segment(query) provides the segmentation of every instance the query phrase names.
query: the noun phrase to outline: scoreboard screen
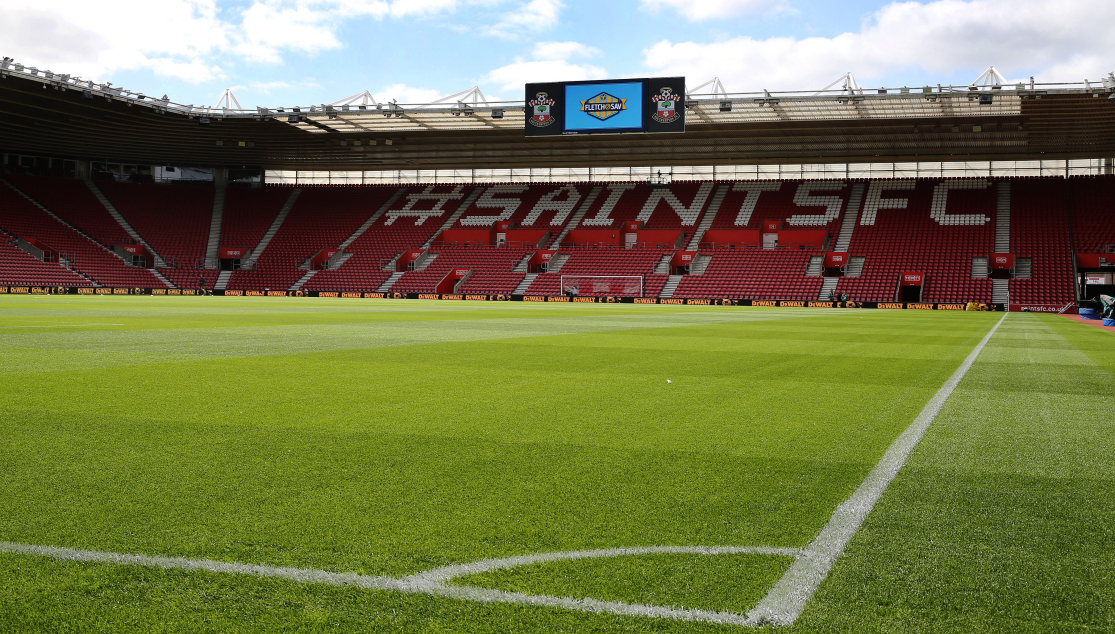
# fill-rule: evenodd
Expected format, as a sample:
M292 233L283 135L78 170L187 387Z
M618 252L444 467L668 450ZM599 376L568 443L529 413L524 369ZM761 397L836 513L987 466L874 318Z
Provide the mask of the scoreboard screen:
M607 133L640 133L685 132L684 77L572 82L538 83L526 85L525 127L527 136L538 136Z

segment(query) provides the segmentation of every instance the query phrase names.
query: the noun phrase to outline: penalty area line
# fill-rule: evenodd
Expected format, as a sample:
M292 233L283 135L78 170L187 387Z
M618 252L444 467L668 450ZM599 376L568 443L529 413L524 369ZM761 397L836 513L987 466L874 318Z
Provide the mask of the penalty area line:
M892 444L881 459L852 495L836 509L829 521L764 598L748 614L747 625L758 626L768 625L781 626L793 624L876 503L886 490L952 393L1008 314L1004 314L964 360L958 368L929 401L911 424Z

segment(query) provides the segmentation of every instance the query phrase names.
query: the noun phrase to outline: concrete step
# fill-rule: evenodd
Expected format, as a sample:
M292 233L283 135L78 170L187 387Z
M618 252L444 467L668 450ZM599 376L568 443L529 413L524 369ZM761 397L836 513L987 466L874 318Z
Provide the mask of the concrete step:
M429 239L421 247L427 250L431 246L435 239L445 230L451 227L460 217L482 193L487 187L476 187L458 206L456 210L451 214L437 231L433 233Z
M837 285L839 281L839 277L826 277L823 281L818 297L818 301L829 301L829 297L830 293L834 293Z
M571 254L555 253L547 264L547 273L555 273L559 272L564 264L569 258Z
M1009 284L1010 280L1006 279L992 279L992 303L1007 303L1009 300Z
M705 254L697 254L695 257L693 262L690 267L690 275L703 275L705 272L713 256Z
M218 277L214 287L215 290L226 290L233 271L221 271Z
M811 256L805 272L805 276L812 277L821 276L823 271L824 256Z
M215 192L211 222L208 238L205 259L202 267L208 269L216 269L219 265L219 250L220 238L223 220L224 203L227 189L224 185L216 187Z
M157 267L167 268L167 264L163 258L152 248L128 222L90 178L86 178L84 181L90 190L122 228L139 244L141 244L152 254L156 268Z
M673 253L663 255L661 259L655 266L652 273L659 274L666 274L670 272L670 262L673 257Z
M306 272L303 276L290 287L286 290L295 291L300 290L301 287L318 272L315 270L311 270Z
M714 220L724 199L731 188L731 184L721 184L714 193L704 214L700 222L688 244L687 249L691 251L699 248L700 241L705 233L709 228Z
M1010 253L1010 225L1011 217L1010 210L1011 200L1010 183L1006 181L999 181L998 186L996 208L995 235L995 253Z
M531 284L537 277L539 273L527 273L517 287L513 290L512 294L519 295L525 294Z
M376 287L376 292L387 292L395 282L397 282L406 272L395 272L377 288Z
M671 298L682 280L684 276L682 275L670 275L667 280L667 281L658 297L661 298Z
M558 248L568 232L578 225L603 189L604 185L597 185L591 189L588 195L581 202L571 218L569 218L560 232L550 242L548 246L551 248Z
M255 263L271 240L279 229L287 216L296 202L302 190L296 187L291 193L278 214L269 227L259 242L252 250L248 259L248 268L253 268Z
M854 183L850 193L841 227L836 241L832 250L839 252L844 252L848 250L853 233L859 216L865 185L864 183Z
M157 278L164 283L167 288L176 288L176 286L160 272L156 269L151 269L151 273Z

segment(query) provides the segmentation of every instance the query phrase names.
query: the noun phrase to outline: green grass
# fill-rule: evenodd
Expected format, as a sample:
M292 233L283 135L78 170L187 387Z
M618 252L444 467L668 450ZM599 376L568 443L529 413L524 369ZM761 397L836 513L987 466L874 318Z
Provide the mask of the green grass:
M610 305L547 305L300 299L97 297L3 297L0 308L0 541L401 576L448 564L549 551L668 545L801 547L807 544L999 317L991 314ZM1111 335L1053 316L1011 315L989 345L793 630L978 630L1112 628L1110 430L1099 413L1113 371ZM693 631L727 631L733 628L216 575L0 555L0 631ZM554 563L499 571L458 581L508 590L744 612L762 596L787 564L779 557L670 555ZM990 576L1002 585L1016 573L1026 578L991 598ZM1024 553L978 557L972 551L999 545Z

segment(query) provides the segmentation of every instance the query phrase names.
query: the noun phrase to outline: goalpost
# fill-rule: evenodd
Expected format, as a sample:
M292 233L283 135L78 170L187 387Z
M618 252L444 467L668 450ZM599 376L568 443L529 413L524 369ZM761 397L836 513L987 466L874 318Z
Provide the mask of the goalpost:
M569 295L575 288L577 296L627 296L642 297L644 292L644 279L642 275L560 275L562 295Z

